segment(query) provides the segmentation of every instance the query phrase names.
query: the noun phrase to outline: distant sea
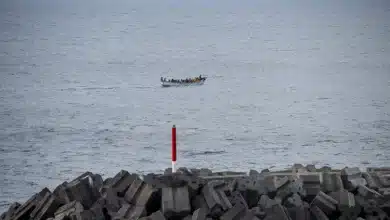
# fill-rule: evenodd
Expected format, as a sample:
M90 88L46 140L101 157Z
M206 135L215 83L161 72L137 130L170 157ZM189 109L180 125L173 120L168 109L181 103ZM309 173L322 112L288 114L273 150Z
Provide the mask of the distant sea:
M287 0L278 1L264 0L199 0L193 1L165 0L130 1L78 0L57 1L47 0L2 0L0 6L0 210L4 212L13 201L23 202L44 187L52 189L63 181L72 179L87 170L102 174L104 178L113 176L122 169L138 173L161 172L170 165L171 126L176 124L178 134L178 166L206 167L216 170L283 169L295 163L325 165L340 168L347 166L390 166L390 2L386 0L363 1L329 0L325 1ZM201 74L208 77L204 85L184 88L160 88L160 76L179 78L194 77Z

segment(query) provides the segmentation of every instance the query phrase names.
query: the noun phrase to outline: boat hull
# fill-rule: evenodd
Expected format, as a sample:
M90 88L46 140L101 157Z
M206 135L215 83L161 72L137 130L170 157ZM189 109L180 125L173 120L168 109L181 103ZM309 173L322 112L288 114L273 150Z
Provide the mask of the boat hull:
M187 83L183 82L169 82L167 81L161 82L162 87L181 87L192 86L196 86L203 85L205 81L206 80L201 80L203 81L195 82L191 82Z

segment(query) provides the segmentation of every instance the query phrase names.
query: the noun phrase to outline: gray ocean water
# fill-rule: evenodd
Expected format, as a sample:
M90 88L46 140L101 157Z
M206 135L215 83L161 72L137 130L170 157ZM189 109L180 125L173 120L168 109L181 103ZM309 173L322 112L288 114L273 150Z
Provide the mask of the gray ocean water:
M60 1L44 0L2 0L0 6L0 211L4 211L12 201L24 201L44 187L52 189L63 181L72 179L87 170L102 174L104 178L114 175L122 169L132 172L160 172L170 166L171 125L177 125L178 145L178 166L207 167L216 170L282 169L295 163L325 165L334 167L355 166L390 166L390 2L386 0L327 1L215 0L166 1L152 0L139 1L75 0ZM161 88L159 80L161 76L182 78L200 75L209 76L204 86L180 88Z

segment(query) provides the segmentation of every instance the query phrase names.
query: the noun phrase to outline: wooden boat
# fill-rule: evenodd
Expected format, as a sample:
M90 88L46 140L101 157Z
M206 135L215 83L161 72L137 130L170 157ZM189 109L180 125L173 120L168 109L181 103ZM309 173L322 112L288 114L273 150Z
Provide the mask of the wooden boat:
M169 79L161 78L161 83L162 87L177 87L192 86L203 85L206 80L207 77L195 77L197 78L187 79L179 79L181 80Z

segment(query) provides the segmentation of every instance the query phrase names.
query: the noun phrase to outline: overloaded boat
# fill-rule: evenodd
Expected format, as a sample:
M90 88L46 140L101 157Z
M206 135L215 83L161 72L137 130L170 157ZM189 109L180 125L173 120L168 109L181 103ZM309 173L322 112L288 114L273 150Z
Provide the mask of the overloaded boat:
M207 77L203 77L200 75L199 77L182 79L168 79L161 77L161 79L160 80L163 87L175 87L188 86L203 85Z

